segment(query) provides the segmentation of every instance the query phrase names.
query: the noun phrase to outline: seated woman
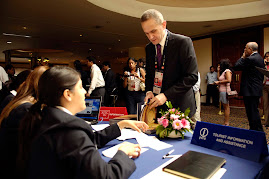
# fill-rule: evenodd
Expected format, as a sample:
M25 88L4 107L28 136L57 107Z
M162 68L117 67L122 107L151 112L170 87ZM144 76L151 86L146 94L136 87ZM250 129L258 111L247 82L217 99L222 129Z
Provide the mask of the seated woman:
M21 135L20 161L26 161L25 165L28 169L28 178L114 178L127 178L132 174L136 167L134 162L130 157L137 158L140 154L141 149L138 144L124 143L120 146L115 156L107 163L101 157L97 149L103 146L108 142L121 135L120 129L127 127L132 128L140 132L141 128L144 132L149 127L143 122L125 120L112 125L101 131L93 132L91 126L87 124L84 120L73 115L85 109L85 96L86 92L82 85L79 73L72 68L57 66L51 68L44 73L39 80L38 93L38 101L31 107L29 112L21 124Z
M16 161L18 145L18 134L19 124L21 120L25 115L29 109L32 104L36 102L36 97L37 91L38 81L43 72L49 67L41 66L36 68L33 72L30 73L25 82L22 83L17 91L17 95L13 98L3 110L0 117L0 162L0 178L15 178L16 172Z

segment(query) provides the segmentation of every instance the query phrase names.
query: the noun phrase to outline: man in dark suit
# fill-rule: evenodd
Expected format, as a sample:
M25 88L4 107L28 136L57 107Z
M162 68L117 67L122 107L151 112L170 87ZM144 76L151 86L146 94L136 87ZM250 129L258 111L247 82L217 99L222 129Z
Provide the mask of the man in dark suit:
M196 107L194 93L192 87L198 81L198 70L196 57L192 41L189 37L172 33L166 29L166 22L163 18L162 14L158 11L153 9L146 10L141 17L141 25L144 32L150 41L150 42L146 47L146 94L145 101L150 100L149 104L153 107L164 105L160 108L165 108L164 102L171 101L174 108L179 107L181 111L185 111L189 107L191 111L188 117L192 117L196 110ZM155 77L162 78L162 85L155 84L154 81Z
M113 93L115 93L116 88L115 73L112 71L110 63L107 61L106 61L101 64L103 65L102 68L103 74L105 82L105 91L106 89L105 98L105 106L111 106L113 101L112 100L110 97Z
M258 71L255 67L255 66L263 68L265 67L264 61L260 54L257 52L258 48L258 44L255 42L250 42L246 44L243 55L242 56L236 63L234 67L234 70L238 71L242 71L242 75L240 87L240 93L243 97L244 102L247 115L249 123L250 129L253 130L263 131L263 126L262 128L260 116L258 108L259 103L259 99L262 95L263 83L264 75Z

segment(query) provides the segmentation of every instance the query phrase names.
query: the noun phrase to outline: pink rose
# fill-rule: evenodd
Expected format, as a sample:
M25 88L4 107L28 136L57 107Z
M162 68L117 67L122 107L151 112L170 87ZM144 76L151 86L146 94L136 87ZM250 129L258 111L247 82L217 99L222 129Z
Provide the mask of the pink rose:
M180 130L183 126L180 120L174 120L172 125L173 129L178 130Z
M164 118L162 117L160 118L158 118L158 124L162 125L162 122Z
M181 122L183 127L184 128L190 129L190 122L184 118L182 120L181 118Z
M170 117L171 120L175 120L179 119L180 116L173 114L171 114Z
M168 119L163 119L162 121L162 125L166 128L167 127L169 123Z

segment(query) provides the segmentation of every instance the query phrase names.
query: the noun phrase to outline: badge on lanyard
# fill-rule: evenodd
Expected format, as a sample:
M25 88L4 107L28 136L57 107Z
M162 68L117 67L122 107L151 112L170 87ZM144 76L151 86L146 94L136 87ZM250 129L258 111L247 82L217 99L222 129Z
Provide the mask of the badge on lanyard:
M162 85L163 81L163 75L165 63L166 58L165 57L168 40L168 34L167 34L163 55L162 63L161 64L159 69L158 67L157 56L155 56L155 75L153 89L153 93L156 94L160 94L161 92Z
M154 80L153 93L158 94L162 93L161 92L162 85L163 79L163 73L159 71L155 71L155 76Z

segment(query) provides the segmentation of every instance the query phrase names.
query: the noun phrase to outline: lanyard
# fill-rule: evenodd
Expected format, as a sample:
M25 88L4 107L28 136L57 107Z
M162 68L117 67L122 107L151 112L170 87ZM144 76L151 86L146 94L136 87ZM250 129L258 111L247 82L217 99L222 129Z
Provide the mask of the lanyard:
M167 34L164 47L163 54L163 61L161 65L161 70L159 71L163 71L164 70L165 60L166 60L165 56L167 48L168 41L168 37L169 35L167 31ZM155 70L158 70L158 64L157 53L155 56Z

